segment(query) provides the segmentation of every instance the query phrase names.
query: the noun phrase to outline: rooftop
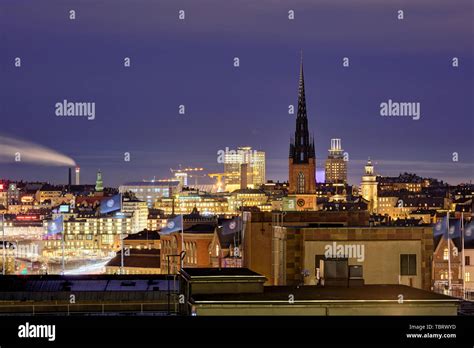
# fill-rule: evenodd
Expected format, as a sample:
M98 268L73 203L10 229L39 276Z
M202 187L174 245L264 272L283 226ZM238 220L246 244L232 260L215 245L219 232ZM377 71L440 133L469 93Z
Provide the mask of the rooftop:
M136 240L159 240L160 238L158 231L150 231L145 229L145 230L139 232L134 234L130 234L125 238L124 239L125 241Z
M385 302L399 302L399 295L403 295L404 302L421 302L426 301L455 302L459 300L448 296L403 285L363 285L365 286L345 287L336 287L302 286L298 287L282 286L270 286L264 287L264 293L238 293L216 294L196 294L192 296L194 302L207 302L211 301L222 302L235 302L239 301L260 302L279 302L288 303L288 295L293 293L295 303L302 302Z
M120 186L177 186L181 183L178 181L138 181L136 182L127 182Z
M124 255L124 268L160 268L160 249L130 249L130 255ZM119 251L116 256L107 263L106 267L121 267L121 252Z
M189 278L198 277L224 277L228 276L233 277L249 277L247 276L256 277L263 277L263 276L247 268L183 268L181 272L184 276Z

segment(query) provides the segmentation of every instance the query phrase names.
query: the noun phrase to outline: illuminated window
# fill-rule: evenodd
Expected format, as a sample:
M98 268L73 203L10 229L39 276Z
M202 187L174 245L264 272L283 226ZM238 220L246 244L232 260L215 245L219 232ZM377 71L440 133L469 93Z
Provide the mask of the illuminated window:
M470 273L469 272L465 272L465 282L470 282Z
M298 173L297 186L297 193L304 193L305 191L305 181L304 174L301 172Z
M448 248L446 248L444 249L443 258L444 260L448 260L449 256L449 253Z

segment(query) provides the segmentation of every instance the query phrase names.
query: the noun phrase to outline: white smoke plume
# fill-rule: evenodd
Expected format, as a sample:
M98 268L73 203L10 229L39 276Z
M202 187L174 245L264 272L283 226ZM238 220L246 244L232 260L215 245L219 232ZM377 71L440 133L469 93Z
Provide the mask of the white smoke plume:
M29 142L23 140L15 139L0 135L0 162L13 162L18 161L24 163L32 163L45 165L62 166L75 166L76 164L73 159L56 151L35 143Z

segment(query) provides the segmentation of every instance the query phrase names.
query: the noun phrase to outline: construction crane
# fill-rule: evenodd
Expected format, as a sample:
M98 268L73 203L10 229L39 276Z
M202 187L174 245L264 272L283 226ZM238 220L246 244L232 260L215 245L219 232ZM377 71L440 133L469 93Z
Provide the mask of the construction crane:
M204 171L204 168L198 167L194 168L190 167L185 168L181 168L181 166L180 164L178 169L169 168L172 173L179 172L193 172Z
M205 177L205 175L201 175L193 174L192 173L205 171L204 170L204 168L200 167L194 167L196 168L191 167L183 168L179 164L179 168L176 169L170 168L170 170L174 175L174 176L182 181L183 185L187 184L187 180L188 176L190 177L194 177L195 179L195 185L197 186L199 177ZM181 177L182 179L179 178Z
M222 180L225 175L224 173L211 173L207 175L211 178L215 178L217 179L216 182L217 192L224 192L224 187L223 180Z

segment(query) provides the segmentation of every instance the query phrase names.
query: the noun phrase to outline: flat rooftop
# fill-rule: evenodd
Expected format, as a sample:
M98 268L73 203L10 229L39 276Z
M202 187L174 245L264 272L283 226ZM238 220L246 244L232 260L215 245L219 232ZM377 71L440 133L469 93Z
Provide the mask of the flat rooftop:
M262 275L251 270L247 268L183 268L182 272L184 276L195 277L216 277L223 276L228 277L226 276L236 277L240 276L244 277L253 276L263 277Z
M264 293L237 293L215 294L196 294L191 296L195 303L216 302L227 303L238 302L251 302L255 303L262 302L281 302L288 303L288 297L291 293L294 297L294 303L303 302L399 302L399 295L403 295L403 302L458 302L459 300L451 297L403 285L366 285L362 286L346 287L325 286L327 287L311 286L302 286L298 288L289 286L264 286Z
M29 276L12 276L8 275L0 278L0 301L2 298L2 293L11 292L49 292L72 291L90 291L99 292L122 291L154 291L157 285L166 282L166 277L162 275L86 275L79 276L73 275L69 276L51 275L37 276L33 275Z

